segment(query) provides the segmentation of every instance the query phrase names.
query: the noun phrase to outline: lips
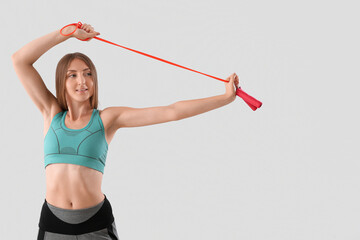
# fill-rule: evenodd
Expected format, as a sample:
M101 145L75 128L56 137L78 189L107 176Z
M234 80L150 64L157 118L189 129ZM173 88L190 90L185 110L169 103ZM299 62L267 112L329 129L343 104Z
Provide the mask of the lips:
M89 89L77 89L79 90L75 90L78 91L85 91Z

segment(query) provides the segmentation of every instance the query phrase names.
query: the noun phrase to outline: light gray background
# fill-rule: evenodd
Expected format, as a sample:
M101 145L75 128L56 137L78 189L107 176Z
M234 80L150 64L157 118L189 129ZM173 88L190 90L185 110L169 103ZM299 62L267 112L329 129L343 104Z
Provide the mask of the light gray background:
M42 116L25 91L12 68L10 55L32 40L58 29L67 24L79 21L92 24L104 39L213 75L224 78L235 72L240 76L240 83L244 90L263 102L263 107L254 112L239 98L225 107L180 121L137 128L120 129L110 144L103 182L103 191L112 203L119 235L122 240L149 239L159 240L196 239L306 240L317 239L360 239L360 153L356 148L359 144L359 16L355 1L287 1L283 0L265 1L213 0L159 1L24 1L2 1L0 6L1 34L1 164L0 239L36 239L40 211L45 195L45 174L43 162L43 121ZM208 97L225 93L224 83L96 40L86 42L70 39L46 52L35 64L49 89L55 94L55 66L62 56L69 52L81 51L94 61L99 74L100 109L112 106L146 107L166 105L183 100Z

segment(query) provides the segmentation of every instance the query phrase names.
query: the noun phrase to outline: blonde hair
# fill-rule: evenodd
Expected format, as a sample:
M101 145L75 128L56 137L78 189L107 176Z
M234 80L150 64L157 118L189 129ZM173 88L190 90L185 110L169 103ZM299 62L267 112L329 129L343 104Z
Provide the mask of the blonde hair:
M66 101L65 92L65 82L68 69L71 63L75 59L79 59L85 62L85 64L89 67L92 74L93 83L94 89L94 94L90 98L90 104L93 109L98 109L98 87L97 74L95 66L89 57L84 54L79 52L74 52L76 53L71 53L67 54L61 58L57 65L56 72L56 96L59 104L63 111L68 110L68 106Z

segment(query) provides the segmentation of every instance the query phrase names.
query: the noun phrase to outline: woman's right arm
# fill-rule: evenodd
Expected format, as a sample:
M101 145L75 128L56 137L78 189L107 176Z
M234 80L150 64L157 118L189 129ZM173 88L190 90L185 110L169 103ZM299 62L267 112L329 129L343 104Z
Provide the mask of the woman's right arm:
M41 77L37 71L33 66L37 59L41 56L51 48L73 36L64 36L60 34L60 29L46 35L32 41L27 44L20 49L12 55L13 66L17 75L29 96L38 108L44 117L50 113L53 105L57 104L57 100L53 94L48 90L44 82ZM75 26L70 26L63 30L63 34L71 33L75 28Z
M56 98L47 88L44 82L38 72L33 66L34 62L47 51L51 48L69 38L74 37L81 39L85 39L89 38L89 42L94 36L101 34L94 31L92 26L84 23L81 27L77 29L74 33L69 36L64 36L60 34L60 29L32 41L24 46L12 55L12 62L17 75L28 94L45 118L51 113L54 106L60 108ZM72 33L77 28L71 24L62 31L65 35Z

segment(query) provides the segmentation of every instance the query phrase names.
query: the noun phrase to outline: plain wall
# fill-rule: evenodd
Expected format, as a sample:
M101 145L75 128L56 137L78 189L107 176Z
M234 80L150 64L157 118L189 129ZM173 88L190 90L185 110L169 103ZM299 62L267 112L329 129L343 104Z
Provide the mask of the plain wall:
M80 21L90 24L101 33L99 37L224 79L235 72L239 75L242 89L263 102L263 106L254 112L239 98L224 107L184 120L143 127L119 129L110 145L103 181L103 190L112 204L118 232L121 240L150 239L158 240L203 239L289 240L360 239L360 179L359 129L359 30L359 16L355 1L286 1L282 0L266 1L213 0L153 1L26 1L4 1L0 2L1 38L1 116L0 233L1 239L36 239L40 212L45 196L45 175L43 155L43 120L41 114L29 97L18 79L12 66L11 55L27 43L68 24ZM55 95L55 67L61 57L70 52L83 52L93 60L98 70L100 110L112 106L147 107L168 105L178 101L209 97L225 93L225 83L176 67L94 39L84 43L74 38L53 47L34 64L50 91Z

